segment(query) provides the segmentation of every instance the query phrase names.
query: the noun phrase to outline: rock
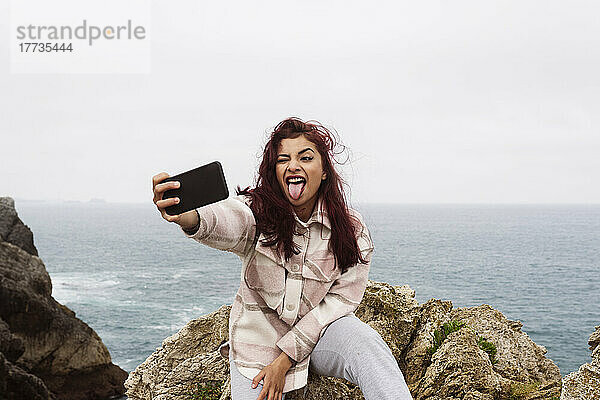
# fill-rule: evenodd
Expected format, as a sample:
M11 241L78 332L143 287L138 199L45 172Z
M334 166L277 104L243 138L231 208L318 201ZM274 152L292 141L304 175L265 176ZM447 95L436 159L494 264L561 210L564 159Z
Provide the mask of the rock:
M453 398L464 399L467 395L471 398L486 398L493 399L495 394L503 393L502 378L495 372L487 354L477 346L477 337L474 331L464 327L458 331L451 333L432 357L432 363L426 370L424 376L420 380L415 390L411 392L416 399L438 399Z
M556 389L560 388L562 379L559 368L550 360L543 356L548 351L543 347L534 343L527 334L521 331L522 324L517 321L510 321L499 312L488 305L454 309L450 314L452 319L463 321L480 336L495 344L497 351L495 358L498 362L494 365L493 372L508 380L504 382L510 386L516 387L513 383L531 383L540 386L534 392L540 391L542 386L549 386ZM547 398L560 395L560 390L554 390L549 393Z
M41 379L25 371L13 363L24 353L25 349L22 341L11 333L7 324L0 318L0 399L32 399L41 400L54 399L54 396L49 391ZM2 394L6 394L4 398Z
M25 349L22 341L14 336L10 331L8 325L0 318L0 351L5 357L7 361L14 362L24 353Z
M563 378L563 388L561 396L561 400L596 400L600 399L600 326L596 326L594 331L590 336L588 343L592 352L591 356L592 362L581 365L578 371L570 373Z
M192 391L197 380L204 382L210 380L219 381L222 386L229 377L229 368L228 364L217 351L218 346L228 340L228 322L231 306L224 305L215 312L191 321L177 333L164 340L161 347L151 355L134 371L130 373L124 386L135 388L137 397L158 400L174 398L182 398L183 394Z
M33 242L33 234L25 224L20 219L14 206L14 200L9 197L0 197L0 240L3 240L13 244L21 248L30 254L37 256L38 254Z
M33 244L33 236L29 230L20 220L14 210L14 200L0 197L0 320L0 351L3 355L0 367L0 388L4 380L8 389L12 387L26 392L13 398L40 399L105 399L125 393L123 383L128 373L112 363L108 350L96 333L86 324L75 316L74 312L51 297L52 287L50 278Z
M488 400L516 398L529 400L558 398L560 394L561 378L558 367L544 356L545 348L537 345L522 331L520 322L508 320L498 311L487 305L453 309L452 302L432 299L423 304L417 304L414 291L407 286L393 286L386 283L369 281L362 303L355 312L356 316L379 332L394 354L415 400L440 400L445 399ZM228 339L228 321L230 306L224 305L215 312L191 321L177 333L163 341L162 346L132 372L125 383L129 400L151 399L160 400L184 399L211 386L216 387L218 394L209 398L224 400L230 399L229 364L217 351L218 346ZM285 400L312 399L364 399L359 387L342 379L320 376L309 370L308 384L303 388L288 393ZM432 344L432 332L442 324L452 320L463 321L467 325L450 334L431 357L426 351ZM496 345L497 351L494 365L488 354L477 345L481 336Z
M17 399L40 400L54 400L55 398L40 378L7 361L2 353L0 353L0 399ZM4 393L6 397L1 397Z

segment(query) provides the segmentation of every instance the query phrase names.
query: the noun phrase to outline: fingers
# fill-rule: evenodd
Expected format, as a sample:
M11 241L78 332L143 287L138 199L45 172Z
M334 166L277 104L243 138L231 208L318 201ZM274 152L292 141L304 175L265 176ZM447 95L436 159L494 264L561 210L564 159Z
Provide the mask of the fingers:
M180 182L174 181L162 182L170 176L167 172L162 172L152 177L153 193L153 200L164 219L170 222L179 222L181 214L177 215L170 215L166 213L165 208L179 203L180 201L179 197L174 197L163 199L164 192L169 189L174 189L180 187Z
M264 371L263 369L260 373L255 376L252 382L252 388L256 388L256 387L260 381L261 381L264 376Z
M170 198L162 200L154 201L158 209L161 213L161 216L166 220L170 222L179 222L182 214L170 215L166 212L165 208L172 205L177 204L181 201L178 197L173 197L175 198Z
M267 400L281 400L282 398L282 392L280 392L273 386L271 386L271 388L269 391L269 395Z
M281 400L282 396L282 389L277 389L277 387L274 383L265 381L261 391L257 400Z
M272 370L267 366L256 375L253 379L251 384L252 388L256 388L260 381L264 379L262 388L257 400L282 400L283 394L284 380L278 383L278 379L268 373Z
M153 189L159 183L168 177L169 177L169 174L165 172L162 172L152 177Z
M177 188L180 186L180 182L176 181L170 181L166 182L157 184L154 188L155 191L159 192L163 192L166 190L170 189Z
M177 204L178 204L180 200L179 199L178 197L167 198L169 199L159 200L154 203L160 208L165 208L172 205Z
M282 392L277 392L273 387L272 385L270 389L269 388L268 390L266 386L263 386L262 390L257 400L282 400Z
M267 388L263 385L262 389L257 400L262 400L266 399L267 392Z
M180 220L181 214L175 215L170 215L165 212L163 214L163 218L170 222L174 222L176 223Z
M156 184L153 188L154 199L152 200L156 203L159 200L161 200L164 192L165 191L169 189L174 189L180 187L180 182L176 181L169 181L162 183Z
M267 382L267 378L266 373L263 373L264 369L259 375L262 374L264 378L263 385L262 389L257 400L266 400L269 393L270 385L271 387L270 382Z

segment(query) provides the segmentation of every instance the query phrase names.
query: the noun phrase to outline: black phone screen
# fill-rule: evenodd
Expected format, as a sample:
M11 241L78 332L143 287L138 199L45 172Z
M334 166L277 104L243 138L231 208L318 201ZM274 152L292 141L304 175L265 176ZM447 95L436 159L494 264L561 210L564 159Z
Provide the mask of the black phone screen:
M226 199L229 194L221 164L217 161L210 163L165 179L161 182L176 181L180 182L180 188L166 190L163 194L163 199L175 197L179 197L180 202L165 208L168 215L176 215L210 204Z

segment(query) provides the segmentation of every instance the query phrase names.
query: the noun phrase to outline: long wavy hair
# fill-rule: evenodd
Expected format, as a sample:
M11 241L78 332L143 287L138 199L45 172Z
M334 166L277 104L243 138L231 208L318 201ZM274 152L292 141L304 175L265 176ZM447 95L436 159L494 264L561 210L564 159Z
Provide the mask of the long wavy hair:
M277 252L284 255L286 261L294 254L299 254L299 249L293 244L293 235L296 224L292 205L286 198L277 180L275 171L279 145L283 139L296 138L302 135L315 145L321 156L323 169L327 178L321 182L317 195L323 199L324 208L331 225L331 236L329 242L329 249L335 256L337 266L343 273L351 266L359 262L364 264L368 262L362 258L356 239L357 231L361 225L357 218L350 214L347 205L346 196L342 185L347 185L335 170L333 162L335 158L334 150L338 144L334 135L318 122L312 120L304 122L300 118L292 117L280 122L274 129L264 149L255 187L251 190L249 186L242 190L238 184L236 194L251 196L250 207L255 217L257 228L257 236L261 231L265 236L265 240L261 241L263 246L274 246Z

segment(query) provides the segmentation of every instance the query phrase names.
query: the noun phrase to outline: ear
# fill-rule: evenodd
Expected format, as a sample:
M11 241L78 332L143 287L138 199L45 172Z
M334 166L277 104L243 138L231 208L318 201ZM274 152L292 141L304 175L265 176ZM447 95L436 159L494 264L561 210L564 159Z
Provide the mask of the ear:
M327 178L327 174L324 172L322 175L322 180L325 180Z

